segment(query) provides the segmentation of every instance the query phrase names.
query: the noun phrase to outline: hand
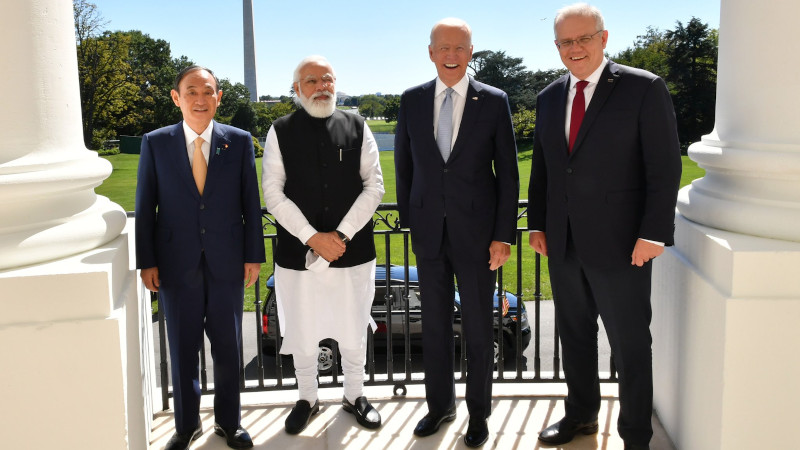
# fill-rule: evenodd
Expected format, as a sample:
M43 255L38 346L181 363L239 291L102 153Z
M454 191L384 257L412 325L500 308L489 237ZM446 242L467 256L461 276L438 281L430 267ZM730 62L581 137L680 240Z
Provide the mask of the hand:
M244 282L246 283L245 288L251 287L256 281L260 273L261 263L244 263Z
M489 248L490 256L489 265L490 263L490 270L494 271L503 265L507 261L510 256L510 245L502 242L496 241L492 241Z
M631 256L631 264L641 267L646 263L656 257L662 254L664 250L664 247L638 238Z
M340 258L346 250L346 245L338 236L335 230L330 232L318 232L309 239L306 244L312 248L314 252L327 261L332 262Z
M538 253L544 256L547 256L547 250L546 237L545 232L537 231L533 231L529 233L529 245Z
M152 292L158 292L160 284L159 273L158 266L149 268L141 269L140 276L146 287L146 288Z

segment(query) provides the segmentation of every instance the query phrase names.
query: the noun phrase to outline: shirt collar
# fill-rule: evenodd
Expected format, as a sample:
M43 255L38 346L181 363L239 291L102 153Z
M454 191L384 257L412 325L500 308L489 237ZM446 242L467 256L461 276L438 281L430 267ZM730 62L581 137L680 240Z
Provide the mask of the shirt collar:
M584 80L587 81L592 85L596 85L598 83L604 69L608 63L608 59L604 57L602 62L596 70ZM576 77L570 72L570 89L573 89L578 81L582 81Z
M456 93L460 95L462 98L466 98L469 85L469 76L465 73L464 77L452 87ZM437 75L436 81L435 92L435 97L437 97L448 88L441 80Z
M203 132L199 135L190 128L184 120L182 124L185 137L187 147L192 146L194 142L198 136L202 138L205 142L210 144L213 128L214 121L212 120Z

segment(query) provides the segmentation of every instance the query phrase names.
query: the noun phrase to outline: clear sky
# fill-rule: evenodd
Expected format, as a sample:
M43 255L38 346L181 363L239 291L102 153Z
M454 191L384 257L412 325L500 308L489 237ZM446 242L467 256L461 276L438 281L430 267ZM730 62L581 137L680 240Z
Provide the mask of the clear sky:
M399 94L407 88L435 78L435 69L428 56L429 33L433 24L443 17L460 17L472 26L474 50L505 51L508 56L523 58L524 66L533 71L563 67L553 43L553 18L556 10L572 2L561 0L476 0L312 1L253 0L255 27L258 95L288 95L295 66L302 58L311 54L321 54L329 59L337 73L337 90L353 95L376 93ZM153 38L170 41L173 58L184 55L194 62L211 68L221 78L227 78L232 82L244 82L243 55L242 0L92 0L108 23L107 30L139 30ZM650 26L665 30L674 29L677 20L685 24L694 16L713 28L719 28L720 0L598 0L592 3L603 12L610 39L606 51L611 55L630 46Z

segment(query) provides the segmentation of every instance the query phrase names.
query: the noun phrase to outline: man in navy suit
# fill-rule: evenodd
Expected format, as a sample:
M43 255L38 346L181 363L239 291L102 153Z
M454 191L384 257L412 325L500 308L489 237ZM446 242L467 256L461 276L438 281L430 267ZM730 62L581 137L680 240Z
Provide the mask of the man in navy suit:
M401 226L410 227L413 250L416 256L421 290L423 323L423 360L428 413L413 430L417 436L428 436L438 431L440 424L455 419L453 311L455 275L458 281L462 312L462 338L466 340L467 364L466 402L470 417L465 442L470 447L482 446L488 438L486 420L491 411L491 388L494 353L493 338L493 297L496 270L510 257L510 245L515 239L519 184L515 142L507 94L470 78L465 73L472 56L471 28L460 19L443 19L432 28L428 55L437 68L438 77L434 80L409 89L402 95L395 140L395 153L397 197Z
M199 382L199 357L204 329L210 340L214 365L215 413L215 433L226 438L231 448L252 448L252 439L240 424L240 394L239 390L241 326L244 288L255 283L265 256L261 224L261 213L252 137L248 132L212 121L222 96L217 79L209 69L191 65L179 72L171 93L174 103L182 110L183 122L143 135L138 171L135 214L137 265L146 288L160 293L165 311L171 362L176 431L167 445L168 450L185 449L203 433L199 418L200 391Z
M599 9L585 4L575 4L558 11L554 25L556 47L569 73L549 85L538 96L532 168L529 190L528 222L530 245L548 259L568 392L565 402L565 417L541 432L539 440L556 446L570 441L577 434L592 434L598 431L597 417L600 407L597 354L598 315L603 319L619 376L620 407L618 429L627 449L647 449L651 438L652 393L651 314L650 295L652 260L663 252L665 245L673 245L674 213L681 172L681 163L674 110L664 81L651 73L613 63L602 54L608 38Z

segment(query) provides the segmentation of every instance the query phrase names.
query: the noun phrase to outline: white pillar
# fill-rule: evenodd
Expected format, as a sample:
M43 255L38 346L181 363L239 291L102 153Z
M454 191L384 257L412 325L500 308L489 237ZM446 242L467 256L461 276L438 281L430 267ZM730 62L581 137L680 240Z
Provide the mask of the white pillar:
M83 142L72 2L63 0L14 0L4 3L0 29L0 59L3 69L4 97L0 107L0 204L0 270L51 260L97 247L110 241L119 235L125 224L125 213L119 206L94 193L93 189L111 174L111 165L84 147Z
M250 100L254 102L258 101L257 90L256 67L254 28L253 0L243 0L243 32L244 54L244 73L245 85L248 89L250 93Z
M763 3L749 0L721 0L721 9L716 122L714 131L690 147L688 155L706 170L706 176L679 192L675 242L654 264L653 307L654 405L666 429L678 448L685 450L796 448L796 438L788 431L795 428L794 412L800 399L800 356L795 347L800 340L800 139L800 76L800 59L786 56L800 11L797 0L771 0Z
M0 243L0 359L4 364L0 374L0 427L3 448L94 448L147 450L152 410L149 393L152 385L152 329L148 296L137 295L139 284L129 250L132 244L130 233L122 232L127 220L123 209L93 191L111 172L111 165L83 146L72 1L64 0L10 0L3 3L0 19L0 63L5 88L0 106Z
M706 176L680 191L678 211L690 220L716 228L757 236L787 240L800 241L800 89L800 60L787 56L787 30L795 29L795 14L800 13L800 3L795 0L771 0L763 3L746 0L721 0L720 34L715 129L689 148L689 156L706 170Z

